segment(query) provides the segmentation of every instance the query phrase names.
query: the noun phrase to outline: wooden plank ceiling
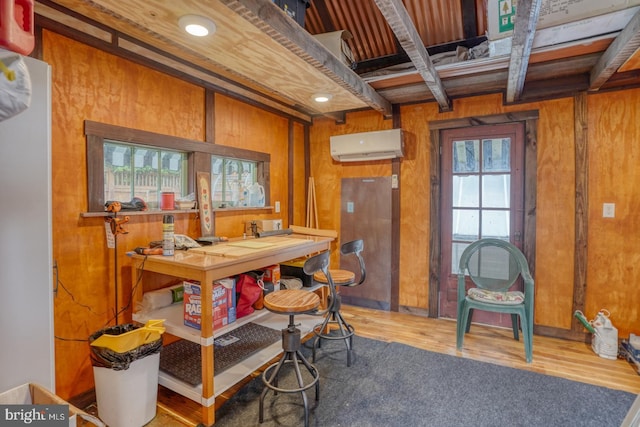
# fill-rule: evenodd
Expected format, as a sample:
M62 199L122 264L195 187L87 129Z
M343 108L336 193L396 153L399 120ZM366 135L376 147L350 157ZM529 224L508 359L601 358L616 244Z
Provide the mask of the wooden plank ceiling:
M327 115L339 118L346 111L372 108L390 118L392 104L433 101L444 111L450 110L453 98L493 92L504 93L506 103L573 95L578 92L640 85L640 0L597 2L608 14L597 16L576 15L576 19L550 26L541 21L555 8L567 6L560 0L517 0L510 49L494 55L451 61L473 48L500 46L495 40L487 41L489 26L486 5L497 6L498 0L313 0L306 11L304 30L270 0L175 0L170 2L158 0L37 0L36 11L40 24L82 33L89 39L104 43L117 53L167 67L223 91L238 94L305 120L317 115ZM311 35L347 29L354 38L346 40L355 60L355 69L337 58ZM203 38L190 37L179 28L178 19L185 14L198 14L212 19L218 27L214 35ZM317 93L331 94L331 101L320 105L311 99ZM587 4L596 0L581 0Z

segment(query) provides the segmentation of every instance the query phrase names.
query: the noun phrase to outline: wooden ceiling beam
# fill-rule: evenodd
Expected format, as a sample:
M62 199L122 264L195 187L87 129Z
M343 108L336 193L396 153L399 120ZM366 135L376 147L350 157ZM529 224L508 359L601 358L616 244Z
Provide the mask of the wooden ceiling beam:
M536 81L528 83L526 89L524 90L519 102L533 102L563 97L568 97L587 90L588 84L588 73L576 74Z
M266 5L264 0L221 0L222 3L241 16L250 21L259 29L303 60L315 67L318 71L328 77L372 108L380 113L386 118L392 118L392 111L391 104L366 83L345 64L332 54L319 42L306 31L301 31L297 24L293 24L291 20L275 7L270 4Z
M401 0L374 0L376 4L392 29L401 45L410 58L419 73L426 83L440 107L441 111L451 111L451 101L447 94L438 74L422 41L405 7Z
M640 10L632 18L615 40L608 47L590 73L590 81L589 90L594 91L598 90L609 80L612 75L618 71L619 67L633 55L640 46Z
M542 0L518 0L516 7L516 14L512 39L512 46L510 58L509 71L507 86L506 99L506 103L512 103L520 99L523 90L531 51Z

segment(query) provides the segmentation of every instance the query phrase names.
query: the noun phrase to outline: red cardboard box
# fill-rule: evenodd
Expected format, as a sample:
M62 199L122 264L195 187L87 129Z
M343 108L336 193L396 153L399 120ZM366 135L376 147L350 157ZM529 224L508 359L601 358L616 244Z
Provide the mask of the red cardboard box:
M214 329L219 328L235 321L236 320L235 307L236 303L235 298L235 279L231 278L226 278L212 283L212 295L213 325ZM201 284L196 281L186 280L183 284L184 288L183 299L184 324L199 330L201 329Z
M276 264L277 265L272 265L263 269L264 273L263 282L269 282L273 283L276 288L279 288L281 276L280 265Z

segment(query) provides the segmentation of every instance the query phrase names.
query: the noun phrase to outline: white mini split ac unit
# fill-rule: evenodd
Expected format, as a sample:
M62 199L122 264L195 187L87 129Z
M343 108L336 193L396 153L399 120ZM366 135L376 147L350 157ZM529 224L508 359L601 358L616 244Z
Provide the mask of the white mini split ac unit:
M331 155L335 160L343 162L368 161L390 159L404 156L404 149L403 134L401 129L393 129L388 130L330 136L330 149Z

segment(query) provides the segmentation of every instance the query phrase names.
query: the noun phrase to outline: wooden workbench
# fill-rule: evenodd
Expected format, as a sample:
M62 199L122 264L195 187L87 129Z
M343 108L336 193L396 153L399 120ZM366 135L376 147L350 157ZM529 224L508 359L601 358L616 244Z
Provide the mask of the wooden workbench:
M330 249L332 238L295 235L276 236L257 239L237 240L208 247L193 249L186 251L176 251L174 256L151 255L147 256L130 253L133 265L132 274L132 282L134 286L134 302L142 301L143 293L163 286L145 280L147 273L159 273L181 279L197 280L201 283L212 283L217 280L315 253ZM202 409L202 424L209 426L215 423L214 358L214 334L211 304L202 304L202 327L201 332L185 326L181 323L181 317L162 312L134 313L134 321L143 322L149 319L167 318L165 325L169 333L201 344L202 368L202 386L198 396ZM173 390L193 399L195 389L176 385ZM212 298L210 286L202 286L202 301L208 301ZM229 331L241 325L241 321L225 326L224 331L215 331L216 335Z

